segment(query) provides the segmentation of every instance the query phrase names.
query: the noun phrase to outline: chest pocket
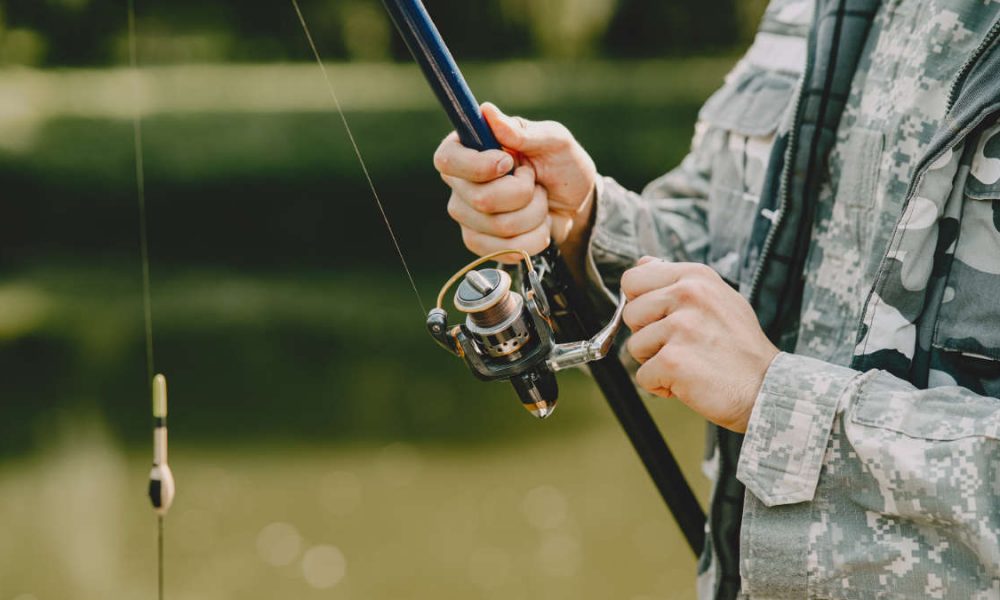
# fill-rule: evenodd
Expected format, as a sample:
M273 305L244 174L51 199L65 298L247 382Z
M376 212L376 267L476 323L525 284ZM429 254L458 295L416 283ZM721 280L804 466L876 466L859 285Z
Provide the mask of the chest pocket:
M1000 122L984 131L977 144L966 183L962 215L944 296L935 329L931 368L939 372L938 378L946 374L959 384L983 394L1000 398Z
M701 142L713 155L709 191L709 243L708 262L724 279L734 284L740 283L740 271L756 212L776 132L797 89L797 78L792 75L750 66L734 73L726 84L707 101L699 116L703 130Z

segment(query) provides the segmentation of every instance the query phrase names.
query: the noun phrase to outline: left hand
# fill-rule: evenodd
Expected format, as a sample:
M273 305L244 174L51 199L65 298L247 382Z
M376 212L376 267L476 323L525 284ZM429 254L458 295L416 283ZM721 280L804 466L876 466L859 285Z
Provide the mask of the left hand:
M672 263L646 256L623 276L621 286L629 301L624 311L624 320L633 333L627 344L628 351L641 365L635 380L645 390L663 397L676 397L712 422L737 432L745 432L753 406L769 365L779 351L764 334L750 305L709 267L694 263Z

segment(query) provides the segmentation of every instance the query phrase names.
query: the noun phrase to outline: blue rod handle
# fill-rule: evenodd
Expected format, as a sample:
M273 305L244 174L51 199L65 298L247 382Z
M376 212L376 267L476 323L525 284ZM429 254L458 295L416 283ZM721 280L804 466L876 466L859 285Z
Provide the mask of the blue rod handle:
M454 127L463 145L476 150L502 149L483 116L478 104L454 59L428 13L421 0L382 0L385 6L408 48L419 65Z

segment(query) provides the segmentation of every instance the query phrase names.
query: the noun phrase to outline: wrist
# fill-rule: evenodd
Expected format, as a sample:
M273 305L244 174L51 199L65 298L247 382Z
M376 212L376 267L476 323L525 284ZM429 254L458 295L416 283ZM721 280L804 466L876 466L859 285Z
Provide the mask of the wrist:
M738 433L745 433L747 429L755 406L762 389L769 370L774 360L780 353L776 347L769 345L768 349L762 354L761 367L757 370L756 377L751 379L748 383L744 392L738 399L731 424L728 428Z
M560 250L574 278L578 284L583 284L586 280L586 259L590 237L594 222L597 187L595 183L577 211L571 218L571 224L565 239L560 242Z
M594 223L595 207L597 200L597 188L596 177L594 181L590 186L589 191L586 195L575 213L572 217L572 225L565 241L570 244L584 246L589 241L590 233Z

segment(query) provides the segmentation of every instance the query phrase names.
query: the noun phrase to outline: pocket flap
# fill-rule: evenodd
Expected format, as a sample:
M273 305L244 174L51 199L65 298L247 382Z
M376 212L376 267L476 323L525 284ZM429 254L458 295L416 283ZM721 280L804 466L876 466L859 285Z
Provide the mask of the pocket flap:
M851 421L856 424L892 431L914 439L941 441L952 441L973 437L1000 439L1000 400L990 397L963 392L962 388L954 387L916 391L908 390L900 392L889 380L889 376L881 374L871 380L855 405Z
M729 81L708 100L699 113L700 119L713 126L749 137L767 137L776 131L787 108L797 89L797 78L791 75L765 70L750 65L742 69L738 68Z

